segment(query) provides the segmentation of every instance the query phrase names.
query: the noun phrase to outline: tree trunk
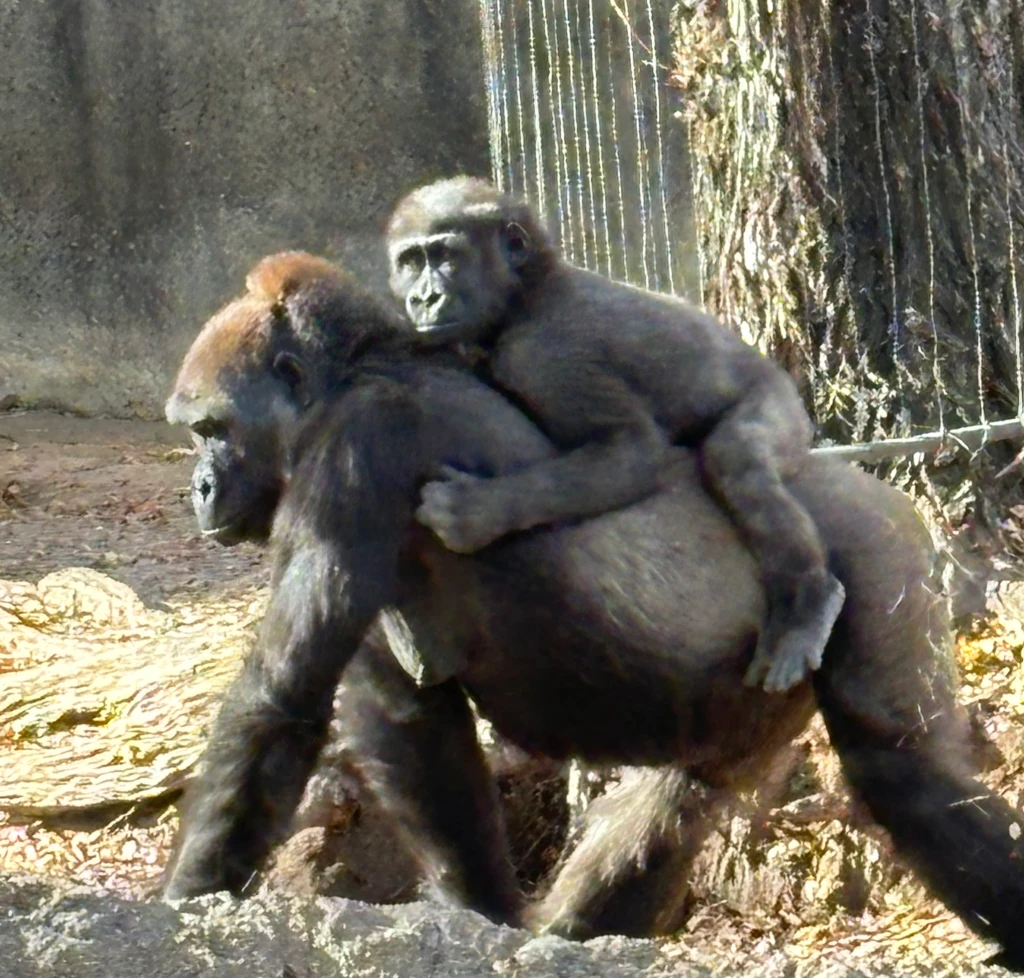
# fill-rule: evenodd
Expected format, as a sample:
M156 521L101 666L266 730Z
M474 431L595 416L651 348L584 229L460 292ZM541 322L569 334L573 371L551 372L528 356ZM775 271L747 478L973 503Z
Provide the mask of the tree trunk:
M1021 248L1024 241L1021 192L1024 37L1018 0L844 0L686 0L676 9L674 77L685 96L704 302L738 323L747 336L782 358L805 383L805 393L824 435L842 442L916 433L1012 417L1020 413Z

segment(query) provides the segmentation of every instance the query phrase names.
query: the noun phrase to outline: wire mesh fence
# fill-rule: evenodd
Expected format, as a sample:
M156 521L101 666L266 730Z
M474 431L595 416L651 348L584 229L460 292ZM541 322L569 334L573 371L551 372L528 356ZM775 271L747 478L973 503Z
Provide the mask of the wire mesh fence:
M987 443L1024 435L1024 373L1019 274L1021 148L1015 119L1021 116L1022 73L1013 52L1023 33L1013 5L991 4L970 19L944 0L904 0L881 13L864 0L841 6L809 0L783 0L767 8L750 0L730 0L720 5L632 0L480 0L494 181L531 199L546 217L569 261L639 286L687 295L733 321L746 338L776 352L799 347L798 370L808 378L815 414L836 446L819 449L866 461L960 448L976 451ZM762 281L773 274L789 293L780 301ZM858 76L852 81L842 45L856 56Z

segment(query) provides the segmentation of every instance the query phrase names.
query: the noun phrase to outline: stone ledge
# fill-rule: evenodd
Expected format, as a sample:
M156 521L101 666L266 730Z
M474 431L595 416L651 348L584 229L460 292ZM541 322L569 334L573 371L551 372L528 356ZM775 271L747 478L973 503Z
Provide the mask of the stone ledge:
M174 908L158 902L132 902L92 889L37 877L0 877L0 978L497 978L591 978L700 978L742 976L761 978L852 978L871 974L893 976L893 969L858 961L855 968L831 958L797 962L781 951L726 960L720 956L704 959L675 944L610 937L581 944L493 925L475 913L423 903L381 907L333 897L307 901L264 893L242 903L220 894L187 901ZM918 965L898 972L909 977L948 974L940 961L932 968ZM994 975L999 968L958 968L959 975Z

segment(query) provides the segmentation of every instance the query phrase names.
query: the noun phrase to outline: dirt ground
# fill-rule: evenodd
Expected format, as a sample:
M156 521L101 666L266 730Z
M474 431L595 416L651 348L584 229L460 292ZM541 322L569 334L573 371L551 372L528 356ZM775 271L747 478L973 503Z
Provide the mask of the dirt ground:
M137 897L151 891L165 863L177 816L165 797L201 750L204 728L263 607L268 567L253 547L222 548L199 537L186 495L193 459L180 434L162 424L82 419L42 413L0 414L0 773L0 871L24 869L101 885ZM851 807L819 725L795 747L783 776L788 788L770 813L755 803L723 823L699 869L698 900L681 941L751 949L785 946L799 957L835 952L847 962L938 958L955 974L957 961L977 961L989 950L923 892L892 859L886 838ZM1017 804L1024 779L1024 631L1017 620L993 620L959 642L965 700L973 703L993 747L986 780ZM130 662L137 688L117 692L117 673ZM196 674L205 676L196 694Z
M148 606L158 606L174 595L234 593L265 582L260 551L247 545L226 549L204 540L197 532L186 493L193 464L188 438L164 423L88 419L38 412L0 415L0 579L35 580L57 569L80 566L96 568L131 587Z
M181 645L181 626L190 620L216 645L239 646L249 606L266 580L263 556L255 547L221 548L198 535L186 492L194 460L186 436L166 424L78 418L47 412L0 414L0 598L18 582L34 584L57 572L80 567L129 588L113 600L136 598L144 613L176 613L177 644ZM120 814L110 825L96 827L96 817L85 818L85 826L54 829L41 822L0 812L0 868L36 870L101 884L126 894L142 894L162 871L176 818L172 807L149 816ZM48 672L64 650L67 629L23 628L6 644L0 634L0 671L29 677L33 665L45 664ZM63 746L28 738L13 720L15 704L0 702L0 748L21 764L6 766L8 772L33 768L32 750L49 760L57 749L78 754L79 763L88 764L80 739ZM92 621L93 629L77 629L77 647L99 663L109 650L116 657L128 654L124 636ZM202 703L184 738L193 754L211 705ZM15 786L0 776L0 795L36 801L23 776ZM53 763L36 766L44 778ZM96 761L96 775L111 765ZM224 627L224 611L234 612Z

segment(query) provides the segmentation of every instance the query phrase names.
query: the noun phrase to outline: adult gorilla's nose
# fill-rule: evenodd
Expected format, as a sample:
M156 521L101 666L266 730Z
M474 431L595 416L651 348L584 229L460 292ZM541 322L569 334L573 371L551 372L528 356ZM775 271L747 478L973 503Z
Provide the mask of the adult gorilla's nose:
M201 456L194 469L190 487L190 496L194 512L201 530L207 532L216 528L217 481L212 461L209 457Z

